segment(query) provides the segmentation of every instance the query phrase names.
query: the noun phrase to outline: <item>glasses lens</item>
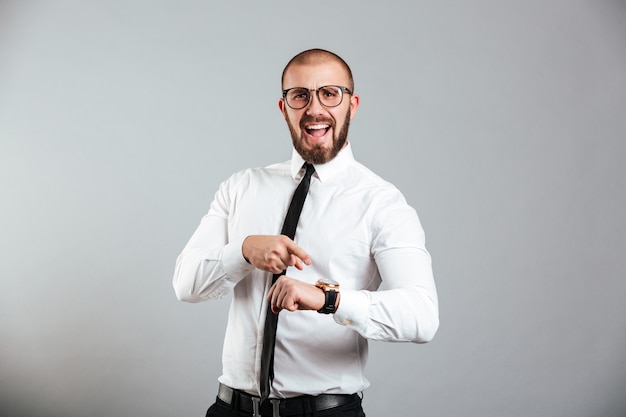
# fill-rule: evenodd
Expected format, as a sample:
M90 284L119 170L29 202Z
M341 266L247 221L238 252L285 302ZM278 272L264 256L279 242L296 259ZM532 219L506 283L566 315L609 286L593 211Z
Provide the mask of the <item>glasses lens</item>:
M342 91L340 87L334 86L326 86L318 89L318 96L320 100L323 105L329 107L333 107L337 106L341 103L342 99Z
M310 97L310 93L307 89L303 88L292 88L287 92L286 96L287 104L294 109L300 109L305 107L309 102Z

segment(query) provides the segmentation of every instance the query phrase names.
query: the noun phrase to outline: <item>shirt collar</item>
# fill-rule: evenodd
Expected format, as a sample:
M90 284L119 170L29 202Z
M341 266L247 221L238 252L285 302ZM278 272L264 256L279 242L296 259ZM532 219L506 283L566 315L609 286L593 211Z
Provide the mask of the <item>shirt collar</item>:
M350 143L348 142L346 146L340 151L334 159L324 164L314 164L315 170L315 175L323 182L333 177L351 165L354 159ZM296 180L301 170L303 165L305 162L295 149L293 149L290 169L292 177Z

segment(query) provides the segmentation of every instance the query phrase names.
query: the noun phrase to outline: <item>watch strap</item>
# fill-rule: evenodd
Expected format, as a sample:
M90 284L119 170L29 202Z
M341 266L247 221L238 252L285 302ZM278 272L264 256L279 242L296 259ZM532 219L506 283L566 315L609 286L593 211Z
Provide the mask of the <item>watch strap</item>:
M337 298L337 292L333 289L328 289L330 290L324 291L325 295L325 302L323 307L317 311L322 314L332 314L336 312L336 308L335 306Z

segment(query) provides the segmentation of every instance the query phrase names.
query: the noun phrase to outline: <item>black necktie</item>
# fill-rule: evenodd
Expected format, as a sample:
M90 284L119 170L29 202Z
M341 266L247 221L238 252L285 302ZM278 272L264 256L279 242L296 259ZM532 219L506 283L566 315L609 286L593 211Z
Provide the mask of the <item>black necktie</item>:
M268 302L265 324L262 349L260 378L261 400L263 401L269 397L271 382L273 378L273 372L274 350L275 345L278 316L271 311L271 303ZM311 175L315 172L313 165L306 163L305 165L306 172L300 183L296 189L293 196L284 221L281 234L285 235L292 239L294 239L299 217L309 188ZM282 275L286 274L286 270L281 273L273 275L272 285Z

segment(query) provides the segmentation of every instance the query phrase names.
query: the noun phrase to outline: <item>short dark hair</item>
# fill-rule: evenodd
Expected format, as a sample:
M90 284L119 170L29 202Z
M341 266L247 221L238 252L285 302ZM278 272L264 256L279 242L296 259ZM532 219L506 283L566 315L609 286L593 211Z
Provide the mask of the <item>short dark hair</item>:
M332 61L338 62L345 70L349 79L349 85L347 87L354 93L354 82L351 70L349 66L341 57L334 53L323 49L314 48L316 49L312 49L306 50L296 55L288 62L283 71L281 79L281 84L284 88L284 81L287 70L293 65L305 65L325 63L325 62Z

